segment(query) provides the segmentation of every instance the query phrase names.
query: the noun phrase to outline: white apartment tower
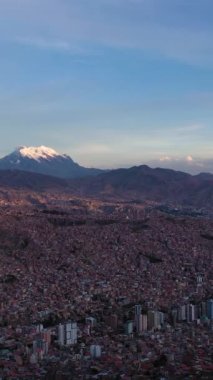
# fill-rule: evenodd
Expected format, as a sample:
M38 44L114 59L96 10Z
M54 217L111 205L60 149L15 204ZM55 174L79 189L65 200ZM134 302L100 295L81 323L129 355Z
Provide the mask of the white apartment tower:
M77 343L77 324L78 323L69 321L63 324L59 324L58 329L58 341L61 346L69 346L73 345Z

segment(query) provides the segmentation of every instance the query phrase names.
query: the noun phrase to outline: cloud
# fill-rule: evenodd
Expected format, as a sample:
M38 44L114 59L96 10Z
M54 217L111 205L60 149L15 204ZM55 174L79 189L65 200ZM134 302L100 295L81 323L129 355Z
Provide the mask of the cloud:
M15 40L18 44L28 46L35 47L40 49L68 51L70 50L70 46L68 42L64 41L56 40L47 40L43 38L37 38L21 37L17 37Z
M206 127L204 125L200 124L190 124L192 125L188 125L181 127L179 127L174 130L177 132L181 132L188 133L193 132L191 133L202 130Z
M186 158L187 162L194 162L194 160L191 155L188 155Z
M156 160L152 160L147 163L152 167L159 167L166 168L183 171L188 172L195 175L201 173L199 172L204 172L213 173L213 158L203 159L196 157L192 157L190 154L185 157L163 156Z
M91 48L89 51L86 47L74 45L74 44L69 42L65 40L54 39L50 38L36 37L31 37L19 36L14 38L13 42L17 43L18 45L43 50L50 50L63 53L69 53L72 55L78 56L82 56L94 54Z
M171 161L171 157L167 156L162 156L164 157L160 157L159 161L160 159L160 162L166 162L164 161L168 162L166 161Z
M88 144L82 144L78 147L73 150L74 152L75 153L81 156L94 155L105 155L107 152L107 154L111 152L111 148L108 145L99 143L90 143Z
M95 0L91 1L81 0L0 0L1 11L0 16L0 26L1 40L14 38L17 43L17 36L23 43L27 36L28 42L32 43L35 48L57 47L62 51L69 47L98 46L120 49L135 49L143 51L149 54L177 60L193 65L196 64L209 66L213 64L213 52L212 48L213 28L209 20L209 15L213 9L212 1L207 0L190 2L189 7L184 0Z

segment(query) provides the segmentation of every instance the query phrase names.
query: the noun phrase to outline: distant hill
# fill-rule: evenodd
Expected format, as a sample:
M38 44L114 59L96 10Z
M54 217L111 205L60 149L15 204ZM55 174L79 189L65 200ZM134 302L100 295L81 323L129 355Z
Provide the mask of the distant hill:
M162 203L167 203L172 202L180 205L210 208L213 208L213 175L207 174L202 174L194 176L185 173L167 169L152 169L147 166L140 166L127 169L120 169L105 173L100 174L96 176L77 179L64 179L33 173L22 171L0 171L0 188L16 188L35 191L56 191L69 193L77 196L98 198L104 200L119 200L130 201L134 200L147 201L152 201Z
M74 178L97 175L103 172L102 170L91 168L86 168L81 166L76 163L67 155L61 155L51 148L41 146L39 147L20 147L10 154L0 160L0 170L18 170L38 173L63 178Z
M70 191L68 182L64 179L45 175L41 174L17 170L0 170L0 188L20 189L27 190L38 191L58 190L65 191L69 190Z
M183 172L160 168L152 169L145 165L135 167L128 169L122 169L114 170L108 173L101 174L94 178L88 178L71 181L70 185L73 191L81 195L98 197L107 199L114 198L119 198L129 200L133 199L144 200L149 200L159 202L175 202L187 205L206 206L213 206L213 175L205 173L193 176Z

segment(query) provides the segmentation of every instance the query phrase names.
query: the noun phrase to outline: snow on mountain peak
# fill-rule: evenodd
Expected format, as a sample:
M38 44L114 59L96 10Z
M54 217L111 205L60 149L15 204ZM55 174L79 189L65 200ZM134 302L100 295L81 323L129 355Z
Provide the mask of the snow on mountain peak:
M35 160L39 162L42 159L49 159L57 157L61 155L51 148L43 146L35 147L28 147L24 146L19 148L18 147L18 151L22 157L24 157Z

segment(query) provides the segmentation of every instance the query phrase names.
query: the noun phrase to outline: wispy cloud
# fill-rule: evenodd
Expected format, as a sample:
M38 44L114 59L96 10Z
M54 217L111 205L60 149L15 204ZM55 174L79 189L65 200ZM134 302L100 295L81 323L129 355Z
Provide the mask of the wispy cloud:
M41 49L65 51L69 51L70 49L70 44L67 42L66 41L54 40L49 39L49 40L42 38L37 38L21 37L17 37L14 41L21 45L29 46Z
M0 28L1 36L8 36L16 38L16 42L22 42L15 37L20 36L23 43L32 45L38 48L57 48L62 51L76 46L80 47L85 44L92 45L96 44L113 48L120 48L139 49L150 54L155 54L189 63L190 64L213 65L213 51L212 47L213 27L209 21L209 15L213 9L213 4L211 0L194 0L188 7L185 0L106 0L95 0L91 1L75 0L68 2L64 0L0 0L0 20L2 24Z
M38 49L43 50L47 50L59 52L64 53L69 53L69 54L81 57L89 54L90 55L94 54L93 50L87 48L82 45L83 46L74 45L74 43L71 43L65 40L62 40L50 38L36 37L32 37L18 36L13 39L13 43L14 42L22 46L24 46Z
M110 146L102 143L94 143L90 142L92 143L82 144L80 146L76 147L73 150L74 155L75 153L82 156L88 156L93 155L91 156L98 155L105 155L111 152L112 151Z
M158 159L149 161L148 164L153 167L159 167L166 168L183 171L188 172L192 174L198 174L202 172L204 172L213 173L213 158L204 159L197 157L193 157L190 154L184 157L167 156L163 156Z
M213 12L213 0L11 0L0 0L0 74L1 86L0 97L1 101L0 112L1 137L4 145L50 144L68 153L83 165L104 166L122 166L128 164L139 164L154 158L159 162L160 157L173 157L173 153L181 157L209 157L212 153L212 129L213 101L212 82L213 52L212 46L213 34L212 16Z
M184 133L188 133L192 132L193 133L197 131L203 130L206 127L202 124L190 124L192 125L188 125L180 127L175 128L173 131Z

